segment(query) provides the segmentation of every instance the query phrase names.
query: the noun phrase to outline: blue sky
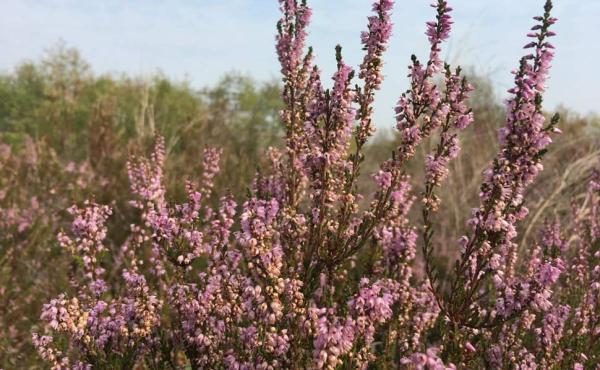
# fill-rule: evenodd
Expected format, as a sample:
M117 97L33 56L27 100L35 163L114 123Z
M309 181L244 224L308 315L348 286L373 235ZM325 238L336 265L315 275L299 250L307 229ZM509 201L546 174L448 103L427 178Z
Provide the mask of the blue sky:
M147 76L159 70L172 78L189 81L198 87L214 83L226 72L235 71L250 74L259 80L278 78L278 67L274 51L274 26L279 16L276 0L0 0L0 70L9 71L19 62L41 58L45 50L63 40L68 46L77 47L96 73L126 73ZM444 54L449 61L465 66L478 65L475 71L490 76L502 98L511 81L510 70L514 68L526 42L524 34L532 24L531 17L541 12L543 0L449 0L454 9L455 25L450 42L445 45ZM560 19L555 28L558 34L554 41L558 48L546 99L549 109L561 104L583 113L600 112L600 0L555 0L555 15ZM423 23L434 15L428 0L398 0L393 17L395 26L384 68L385 80L376 105L376 119L379 125L391 125L393 121L393 107L400 92L406 89L406 66L412 53L425 59L427 46ZM359 34L366 26L366 18L370 10L371 0L308 0L314 11L313 23L310 29L309 43L315 47L317 62L328 76L334 69L334 47L338 42L343 46L345 59L355 65L361 61Z

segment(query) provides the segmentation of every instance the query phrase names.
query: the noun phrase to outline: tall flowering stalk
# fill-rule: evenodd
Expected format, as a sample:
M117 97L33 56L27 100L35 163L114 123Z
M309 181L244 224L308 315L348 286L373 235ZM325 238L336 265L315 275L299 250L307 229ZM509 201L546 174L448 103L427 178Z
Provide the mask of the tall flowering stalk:
M304 55L305 42L307 34L306 29L309 23L312 11L307 5L305 0L300 3L296 0L279 0L282 17L277 25L278 33L276 37L276 47L284 83L282 97L286 107L280 113L280 117L286 128L286 146L289 156L290 174L286 188L289 203L294 206L298 200L298 189L302 179L301 174L302 170L299 155L304 143L302 143L302 129L305 112L309 97L308 93L309 81L313 57L311 49Z
M44 307L42 332L32 335L40 354L53 368L268 369L410 368L423 369L490 368L581 368L598 364L597 354L586 354L583 348L598 347L598 180L591 180L587 203L575 210L577 240L567 240L559 224L548 221L538 243L517 259L516 225L525 218L524 194L542 168L541 161L558 119L545 126L541 102L554 47L546 40L553 35L550 0L529 35L536 40L525 47L534 51L522 58L508 104L506 125L500 132L500 151L484 175L479 207L473 211L468 235L460 238L461 255L447 283L440 280L435 263L435 215L443 203L437 194L460 150L460 134L474 119L468 104L473 89L460 70L443 62L441 45L450 37L452 9L445 0L434 2L435 19L425 25L430 51L424 64L413 55L409 69L410 86L400 97L395 109L400 145L372 176L377 191L362 195L357 185L365 146L373 131L373 101L383 79L383 57L391 32L392 0L376 0L361 39L365 55L356 72L345 62L340 45L335 49L337 67L327 88L313 59L313 50L305 46L311 11L306 1L279 0L282 16L277 26L276 47L283 78L281 121L286 130L284 153L272 148L267 153L271 167L256 174L244 201L237 204L231 195L218 194L213 182L219 171L220 150L205 149L200 183L186 182L187 199L177 205L170 201L164 183L165 145L159 136L150 158L133 158L127 166L138 219L130 227L129 237L119 246L110 245L106 225L111 209L91 202L72 208L72 234L60 233L59 243L81 266L73 280L73 292L62 294ZM424 141L433 142L433 150L426 154L422 193L414 195L406 165ZM575 278L591 284L590 290L565 289ZM423 222L413 225L410 214L418 199ZM107 265L120 273L121 278L105 278ZM424 270L416 269L418 248L423 252ZM221 196L217 206L210 203Z
M553 5L547 1L544 16L535 18L539 23L531 29L535 31L527 36L536 38L536 42L528 43L525 48L535 50L521 59L519 69L515 72L515 87L508 90L514 96L508 100L506 125L500 129L499 140L501 145L499 154L485 173L485 179L480 191L481 205L473 211L473 217L468 221L472 231L471 235L460 237L461 256L455 271L455 277L450 288L451 293L447 300L447 314L453 323L474 327L490 326L503 321L522 310L534 299L539 299L543 288L543 281L520 282L514 275L517 247L513 240L517 236L516 223L524 219L528 212L524 204L524 193L542 168L541 160L547 145L551 142L550 133L559 131L555 128L558 119L557 115L544 127L545 118L542 112L542 95L553 54L553 45L546 40L555 34L548 29L557 20L549 15ZM493 278L497 299L493 308L479 306L480 298L487 300L486 294L480 291L486 278Z

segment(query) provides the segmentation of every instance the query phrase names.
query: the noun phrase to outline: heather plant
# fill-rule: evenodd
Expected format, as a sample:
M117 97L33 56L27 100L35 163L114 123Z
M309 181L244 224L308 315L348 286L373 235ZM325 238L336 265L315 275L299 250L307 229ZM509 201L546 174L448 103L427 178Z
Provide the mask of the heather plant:
M391 33L392 0L376 0L361 39L366 54L356 73L344 60L341 47L336 48L337 67L330 88L325 88L311 48L304 48L312 10L304 1L280 0L282 17L277 26L276 47L283 77L281 121L285 131L285 148L267 150L269 165L257 172L242 202L238 194L216 192L221 149L204 147L201 176L186 182L184 201L170 201L164 176L168 152L164 138L157 136L152 155L132 157L126 166L135 216L125 240L115 248L108 234L112 207L90 200L68 209L73 218L70 232L58 233L58 244L74 258L70 290L49 301L41 312L43 327L33 333L33 342L42 358L54 369L124 368L261 369L294 368L409 368L424 369L469 368L593 368L600 363L598 294L599 216L600 185L597 173L590 174L585 197L572 203L572 223L563 228L558 221L548 218L536 241L519 251L517 226L526 219L525 194L542 169L542 161L553 134L558 133L558 115L547 121L542 109L542 96L553 56L551 2L547 1L531 32L526 54L520 61L506 106L505 123L499 131L498 153L484 172L477 205L471 212L464 235L456 238L457 260L443 280L434 261L441 246L434 237L444 200L440 195L452 162L459 155L461 134L475 119L468 103L474 88L458 69L442 61L440 48L451 32L451 8L445 0L434 2L435 19L425 25L430 51L424 63L414 55L409 66L409 89L402 93L395 110L399 141L393 153L370 175L375 191L366 194L358 191L366 146L374 131L372 103L382 81L383 56ZM423 184L415 192L407 167L425 142L433 144L423 158ZM409 216L415 207L421 214L418 222Z
M165 134L170 159L167 169L169 174L178 173L183 179L173 176L165 179L165 185L174 199L185 198L185 190L181 192L185 178L196 179L198 166L190 165L208 143L218 143L229 163L222 168L228 174L217 179L218 186L226 186L243 198L246 178L251 178L257 165L265 161L260 158L262 148L272 144L279 129L274 119L280 105L277 84L271 83L259 84L245 76L229 75L216 85L200 91L193 90L184 83L170 81L160 76L147 80L93 75L75 51L59 49L40 62L21 64L12 75L0 75L0 144L1 150L0 169L0 277L0 369L39 367L39 361L31 342L31 326L37 323L42 305L61 292L75 292L69 281L78 265L67 252L56 243L56 233L69 226L68 206L89 199L112 206L113 214L108 220L109 236L105 254L112 254L129 234L126 226L135 220L135 211L127 204L130 198L126 165L129 154L142 152L153 139L155 130ZM65 99L71 107L63 115L47 114L52 109L61 110L52 103L61 96L52 92L56 81L68 86L59 91L72 92ZM120 283L119 266L107 265L105 276L110 285ZM237 134L258 128L262 134L251 136Z

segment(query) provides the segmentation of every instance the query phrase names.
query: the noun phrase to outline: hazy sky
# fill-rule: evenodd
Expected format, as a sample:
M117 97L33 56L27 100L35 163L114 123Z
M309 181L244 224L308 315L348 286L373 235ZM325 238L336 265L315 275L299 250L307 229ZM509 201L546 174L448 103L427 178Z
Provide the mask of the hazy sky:
M139 75L148 75L160 70L168 76L181 80L185 79L198 87L214 83L226 72L233 71L248 73L258 79L278 78L278 67L273 45L275 24L279 16L277 0L0 0L0 70L9 71L19 62L39 59L46 49L63 40L68 46L77 47L96 73L123 72ZM450 42L445 45L444 53L451 62L458 62L464 66L477 65L477 71L490 77L502 95L511 83L510 70L516 66L526 40L525 35L532 23L531 17L541 12L544 0L449 0L454 9L455 25ZM547 106L551 108L561 104L584 113L600 111L600 0L555 0L555 15L560 18L555 29L558 35L554 40L557 52L546 99ZM427 41L424 35L424 22L433 17L433 9L428 6L430 0L398 0L392 17L395 25L384 69L386 77L376 105L376 119L380 125L390 125L393 119L392 109L400 92L406 89L406 67L411 54L415 53L422 59L426 58ZM357 66L362 57L359 34L366 26L366 17L370 12L371 0L308 0L314 11L313 23L310 29L309 43L315 47L317 62L328 76L335 66L334 47L338 42L343 46L345 59Z

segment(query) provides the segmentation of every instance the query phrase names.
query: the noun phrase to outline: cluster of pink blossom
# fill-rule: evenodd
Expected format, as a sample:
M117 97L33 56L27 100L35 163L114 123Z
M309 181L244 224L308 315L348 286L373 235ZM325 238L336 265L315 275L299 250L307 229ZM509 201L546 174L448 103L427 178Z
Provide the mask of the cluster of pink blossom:
M525 46L535 50L522 59L507 106L507 122L500 132L500 152L484 175L480 204L469 221L470 233L460 238L460 257L444 282L434 263L434 215L442 203L435 192L448 175L448 164L459 154L459 135L474 119L467 102L473 88L461 74L461 68L453 69L441 60L441 44L450 37L452 10L445 0L435 1L436 19L425 26L431 49L424 65L414 55L409 69L410 87L400 98L395 111L401 145L372 177L377 188L374 194L361 194L357 188L364 146L372 132L372 104L383 79L381 60L391 34L392 0L375 0L362 41L366 53L357 73L363 84L353 86L354 70L343 61L341 46L336 48L337 67L330 90L324 87L311 49L304 49L311 12L305 1L279 0L282 13L275 42L284 82L281 120L286 129L285 154L270 148L271 169L257 174L241 206L230 196L221 196L218 206L212 208L220 151L205 149L201 184L186 182L187 198L183 204L170 204L164 182L165 147L159 136L150 159L134 158L127 167L140 222L130 225L130 235L119 248L107 242L106 221L112 210L91 202L69 210L74 217L71 234L60 233L59 244L71 252L83 270L73 280L74 295L62 294L44 307L41 319L46 323L44 335L34 334L33 340L42 357L56 369L70 368L275 369L397 368L436 369L473 368L580 368L600 363L597 337L600 333L599 206L600 185L596 176L591 180L586 205L574 209L576 238L567 240L560 224L548 221L536 246L523 254L516 241L517 223L525 218L524 194L541 169L541 159L557 122L555 118L545 127L541 96L552 58L550 0L530 35L538 40ZM405 166L425 139L433 141L435 149L425 157L425 178L421 198L422 225L412 225L409 215L416 199ZM107 264L117 265L123 279L105 274ZM417 248L422 246L424 271L417 269ZM66 338L68 345L61 347L59 337Z
M509 318L528 307L532 303L538 306L547 306L548 287L558 278L560 259L536 263L536 272L527 280L515 274L518 246L514 241L517 235L516 224L529 213L524 204L524 192L542 168L541 161L546 146L551 142L550 133L556 132L557 116L544 128L545 118L541 110L542 96L550 62L553 56L553 46L546 40L555 34L548 29L557 19L550 17L551 3L547 2L544 16L534 18L540 23L532 27L536 32L527 36L537 38L537 42L526 44L525 49L535 48L535 52L522 57L519 70L515 71L515 87L508 90L513 96L507 103L507 122L499 132L500 150L489 169L485 170L485 178L480 191L481 205L473 211L473 217L468 221L472 231L471 235L460 237L461 258L455 269L455 276L450 288L451 294L445 301L445 313L454 324L476 327L487 326L491 323ZM489 278L493 281L496 298L492 307L485 306L489 299L484 281Z
M47 327L66 336L72 345L87 356L87 362L70 361L68 354L51 346L53 342L53 337L34 335L34 343L44 358L52 363L54 368L66 368L70 366L81 369L108 366L113 362L112 357L118 357L133 366L154 340L155 328L159 325L162 302L151 292L144 276L137 271L134 264L130 269L123 270L124 292L114 297L109 297L107 285L102 278L105 272L100 263L100 254L106 250L104 243L107 231L105 223L112 210L109 207L87 202L82 209L73 207L69 210L74 216L72 227L73 239L63 233L59 234L59 243L73 254L83 265L82 276L72 282L78 293L72 297L62 294L44 306L41 319L47 323Z
M599 218L597 211L600 200L600 194L597 184L598 176L596 172L590 182L586 198L582 205L574 205L573 212L575 223L565 230L558 222L547 222L545 227L540 231L540 242L532 251L528 263L526 275L553 289L546 289L542 298L543 304L530 304L514 319L502 326L488 352L489 363L497 367L514 364L526 369L559 367L579 369L595 368L600 362L600 358L596 339L600 333L599 278L599 236L597 227ZM525 344L532 341L530 347Z
M359 148L364 145L368 138L373 133L372 120L372 104L374 101L374 92L379 89L383 79L382 71L383 63L382 56L387 48L387 43L391 35L392 23L390 19L393 2L390 0L385 1L381 1L373 3L373 12L376 13L368 18L368 29L361 34L362 43L366 52L360 68L359 76L364 82L363 88L358 88L356 92L356 101L359 106L356 119L360 121L356 131L356 143Z

